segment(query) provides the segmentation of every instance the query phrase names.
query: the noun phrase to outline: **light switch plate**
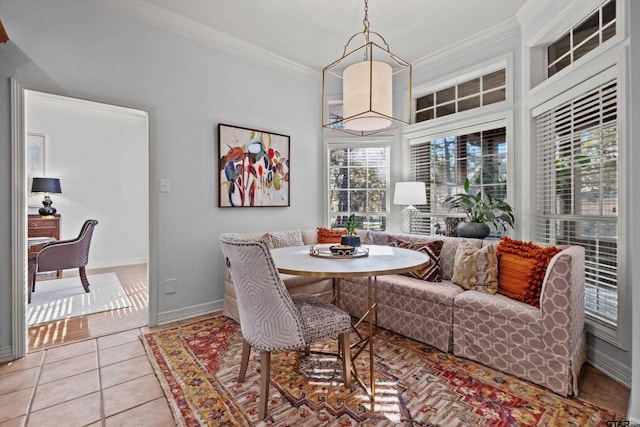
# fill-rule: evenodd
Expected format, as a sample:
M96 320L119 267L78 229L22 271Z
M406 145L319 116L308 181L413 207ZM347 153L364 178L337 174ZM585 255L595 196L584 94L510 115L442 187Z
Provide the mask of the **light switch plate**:
M169 193L170 191L170 180L168 179L161 179L160 182L160 192Z

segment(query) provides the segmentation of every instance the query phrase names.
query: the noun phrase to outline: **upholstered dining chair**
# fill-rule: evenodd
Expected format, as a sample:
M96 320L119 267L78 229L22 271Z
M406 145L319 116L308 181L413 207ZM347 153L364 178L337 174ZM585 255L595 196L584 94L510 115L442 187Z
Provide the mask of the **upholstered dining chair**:
M29 267L28 302L31 303L31 293L35 292L36 274L39 272L44 272L78 268L81 282L86 293L90 292L90 284L87 278L85 268L88 262L89 251L94 227L98 224L98 220L90 219L85 221L81 228L79 235L73 239L56 241L45 244L34 259L29 260Z
M339 349L338 356L342 361L344 386L349 387L351 383L351 360L349 336L351 325L350 315L330 303L311 295L290 295L281 279L265 241L261 239L255 240L242 239L236 234L223 234L220 238L222 250L233 281L237 298L241 329L244 340L243 344L242 359L238 381L244 381L250 353L252 347L260 351L261 369L259 415L261 420L266 419L270 376L270 356L272 352L294 349L307 349L313 343L325 338L338 336Z

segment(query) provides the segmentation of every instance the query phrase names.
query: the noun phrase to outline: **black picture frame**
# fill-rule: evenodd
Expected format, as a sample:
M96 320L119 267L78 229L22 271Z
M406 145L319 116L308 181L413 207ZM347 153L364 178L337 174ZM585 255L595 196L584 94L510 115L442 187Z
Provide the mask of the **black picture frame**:
M290 207L290 137L286 135L220 123L218 127L218 166L219 170L218 201L218 207L225 208L266 207Z

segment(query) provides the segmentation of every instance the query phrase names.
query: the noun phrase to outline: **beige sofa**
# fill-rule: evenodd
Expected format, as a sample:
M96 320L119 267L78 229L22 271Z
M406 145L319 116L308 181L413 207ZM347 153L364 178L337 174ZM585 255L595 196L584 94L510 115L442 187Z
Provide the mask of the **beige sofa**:
M390 236L413 242L444 241L440 257L442 282L434 283L401 275L380 276L377 280L378 324L382 327L432 346L444 352L450 352L546 387L564 396L578 393L577 384L581 367L586 359L586 344L584 330L584 249L577 246L567 247L553 257L549 264L543 284L539 309L499 294L491 295L463 288L451 282L455 255L459 242L466 240L479 248L497 242L451 237L366 232L361 234L364 243L387 245ZM365 278L334 280L282 275L285 284L291 293L310 293L330 300L336 285L340 287L339 306L355 317L360 317L367 309L367 291ZM225 271L225 290L223 314L238 321L238 316L233 287L229 274ZM316 229L302 231L304 245L317 244ZM259 238L265 233L244 233L242 237Z

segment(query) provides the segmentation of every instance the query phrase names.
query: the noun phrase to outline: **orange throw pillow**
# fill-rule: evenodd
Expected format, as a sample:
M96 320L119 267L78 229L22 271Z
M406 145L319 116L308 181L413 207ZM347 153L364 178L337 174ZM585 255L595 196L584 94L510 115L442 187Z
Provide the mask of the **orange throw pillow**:
M341 237L347 234L347 229L331 229L319 227L317 229L317 237L318 243L341 243Z
M547 267L552 257L563 249L552 246L541 247L530 242L525 242L503 237L497 247L498 269L498 292L513 299L520 300L539 309L541 289Z

